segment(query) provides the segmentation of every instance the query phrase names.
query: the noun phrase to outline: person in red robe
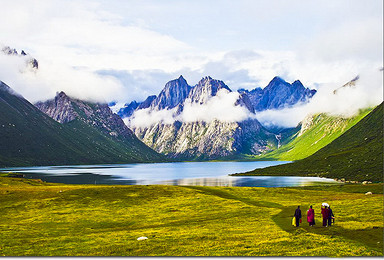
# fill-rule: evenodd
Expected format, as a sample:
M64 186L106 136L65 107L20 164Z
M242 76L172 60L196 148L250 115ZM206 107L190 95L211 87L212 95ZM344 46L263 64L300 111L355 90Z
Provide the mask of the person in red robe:
M326 226L327 227L329 215L330 214L329 210L327 206L323 207L325 208L321 207L321 212L323 219L323 226Z
M309 224L309 226L311 226L315 225L315 216L314 209L312 207L312 205L311 205L309 210L307 212L307 220Z

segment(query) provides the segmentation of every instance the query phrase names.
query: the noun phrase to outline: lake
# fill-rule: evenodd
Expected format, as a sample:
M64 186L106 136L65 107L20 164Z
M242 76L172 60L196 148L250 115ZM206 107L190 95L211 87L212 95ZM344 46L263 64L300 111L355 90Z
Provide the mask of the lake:
M312 177L276 176L228 176L228 174L244 172L259 168L287 163L280 161L256 161L254 162L186 162L164 163L128 164L94 165L54 166L47 166L0 169L3 172L15 172L24 174L26 178L41 179L48 182L76 184L147 185L159 184L168 185L190 185L213 186L233 186L256 187L278 187L305 186L322 183L325 184L338 183L331 179Z

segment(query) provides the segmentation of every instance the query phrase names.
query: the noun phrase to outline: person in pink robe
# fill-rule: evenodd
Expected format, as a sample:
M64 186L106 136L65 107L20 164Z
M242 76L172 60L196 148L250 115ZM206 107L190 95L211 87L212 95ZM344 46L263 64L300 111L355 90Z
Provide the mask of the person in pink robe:
M328 208L327 206L323 207L325 208L321 207L321 212L323 219L323 226L328 227L327 223L328 224L329 213L330 213Z
M314 211L312 207L312 205L311 205L309 210L307 212L307 220L309 224L309 226L311 226L315 225L315 215Z

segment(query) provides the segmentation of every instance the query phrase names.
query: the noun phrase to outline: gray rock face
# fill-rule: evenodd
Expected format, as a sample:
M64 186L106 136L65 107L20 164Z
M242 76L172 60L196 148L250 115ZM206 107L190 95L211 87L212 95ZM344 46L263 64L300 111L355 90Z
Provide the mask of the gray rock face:
M43 102L39 102L35 104L36 107L59 123L68 123L74 120L80 120L87 124L95 127L108 135L118 137L133 137L133 132L127 127L119 116L111 111L107 104L92 103L79 100L68 97L64 92L59 92L54 99Z
M196 86L192 89L188 96L188 97L191 101L196 103L203 104L207 102L210 97L215 96L219 90L224 89L228 91L229 92L231 92L230 88L226 85L225 85L223 81L212 79L211 77L207 76L200 80Z
M153 149L170 157L180 159L192 159L196 158L205 159L213 159L244 154L259 154L269 150L277 145L275 136L264 129L257 120L252 120L241 122L222 122L216 120L209 122L197 122L183 123L178 121L173 124L163 124L159 123L146 128L135 128L134 131L137 137Z

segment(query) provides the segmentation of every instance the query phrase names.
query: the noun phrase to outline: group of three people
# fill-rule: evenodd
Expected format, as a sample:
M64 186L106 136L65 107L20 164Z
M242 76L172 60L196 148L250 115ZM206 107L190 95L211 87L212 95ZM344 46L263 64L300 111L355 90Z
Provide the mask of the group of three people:
M332 225L332 219L334 222L334 215L332 209L328 206L321 206L321 212L323 219L323 226L327 227ZM309 226L314 226L315 224L315 214L314 210L311 205L307 212L307 220L309 224ZM294 215L296 227L298 227L301 221L302 216L300 208L300 206L298 206L298 207L295 211Z

